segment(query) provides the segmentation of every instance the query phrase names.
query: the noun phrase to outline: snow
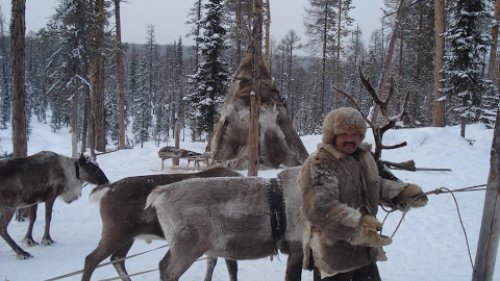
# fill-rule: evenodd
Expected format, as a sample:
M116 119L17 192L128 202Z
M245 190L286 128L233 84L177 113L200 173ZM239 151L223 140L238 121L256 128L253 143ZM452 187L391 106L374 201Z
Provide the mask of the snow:
M458 213L452 196L448 193L429 195L429 204L425 207L408 212L398 229L402 214L398 212L390 213L386 219L385 212L380 210L378 217L381 221L385 219L383 234L392 235L397 228L393 243L385 248L389 261L378 263L383 281L411 281L434 280L471 281L472 266L467 247L469 243L473 263L474 262L482 215L485 191L455 193L456 198L467 236L467 241L463 232ZM415 172L393 171L403 181L418 183L426 192L442 187L454 189L483 184L487 181L493 130L487 129L482 124L468 125L465 140L459 136L459 127L405 129L391 130L384 135L384 143L389 145L407 141L407 147L383 151L383 159L394 162L414 159L418 168L449 168L452 172L434 171L419 171ZM100 238L101 224L97 204L89 200L89 194L94 186L88 185L83 188L83 196L69 205L57 200L54 207L51 234L56 243L51 246L38 245L33 247L22 245L21 241L27 228L27 222L10 221L9 232L14 240L35 257L27 260L19 260L4 240L0 238L0 281L39 281L81 270L86 256L96 247ZM141 148L128 149L98 156L97 161L111 181L131 176L162 173L157 153L158 149L152 141ZM126 261L129 274L153 269L150 273L131 277L135 280L159 280L157 264L166 252L166 248L155 249L167 243L163 241L154 241L150 245L139 239L134 245L128 255L153 250ZM53 133L48 125L34 122L29 142L28 154L33 154L41 150L50 150L69 156L71 152L71 137L68 131ZM284 280L286 254L278 257L239 262L238 280ZM184 275L180 280L202 280L207 262L201 258ZM11 130L0 130L0 153L12 151ZM117 275L112 266L108 265L95 270L93 280L112 278ZM43 205L39 207L38 219L35 225L34 238L39 241L44 231ZM321 139L320 135L302 137L303 142L309 152L313 152ZM220 260L216 267L213 280L228 280L225 264ZM199 142L181 142L181 148L202 152L207 144ZM280 170L259 171L259 177L274 177ZM500 280L500 263L497 259L494 280ZM303 270L303 280L312 280L311 272ZM77 274L60 280L79 280L81 275ZM171 161L167 160L164 165L171 171ZM372 136L368 134L366 141L373 143ZM180 166L185 166L183 159Z

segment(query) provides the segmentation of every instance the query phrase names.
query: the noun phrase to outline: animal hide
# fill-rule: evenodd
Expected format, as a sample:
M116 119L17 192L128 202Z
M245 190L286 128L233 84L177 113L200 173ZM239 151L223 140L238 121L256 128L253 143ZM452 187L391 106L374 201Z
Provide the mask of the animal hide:
M259 93L261 98L261 106L259 112L259 122L260 162L264 167L277 168L282 164L289 167L301 165L308 155L306 150L292 124L287 112L286 106L267 70L262 63L260 66L262 75L260 82L262 91ZM253 54L247 54L242 60L230 87L221 110L221 116L214 129L214 133L209 142L210 151L214 152L214 160L219 161L231 161L239 166L234 168L241 168L246 159L248 151L247 144L250 121L250 96L252 85L252 72Z

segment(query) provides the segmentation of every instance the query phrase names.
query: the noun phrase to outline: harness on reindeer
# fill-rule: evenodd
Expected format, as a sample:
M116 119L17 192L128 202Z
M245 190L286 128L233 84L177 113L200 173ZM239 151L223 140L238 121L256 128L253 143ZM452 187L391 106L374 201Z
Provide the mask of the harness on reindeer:
M286 230L286 222L285 203L283 195L283 191L281 187L280 182L275 178L271 178L267 187L269 208L270 210L271 234L273 240L275 244L275 252L277 255L278 249L277 245L278 241L282 239Z

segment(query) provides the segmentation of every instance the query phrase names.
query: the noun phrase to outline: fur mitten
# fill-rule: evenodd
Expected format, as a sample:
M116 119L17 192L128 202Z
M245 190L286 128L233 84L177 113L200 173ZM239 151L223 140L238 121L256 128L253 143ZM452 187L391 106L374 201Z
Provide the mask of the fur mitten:
M356 230L348 242L353 245L372 247L380 247L388 245L393 241L390 237L384 236L379 235L377 231L381 229L382 225L374 216L368 215L364 215L361 220Z
M413 208L422 207L426 205L428 201L427 197L419 186L415 184L409 184L395 197L392 200L395 205L404 210L405 210L411 207Z

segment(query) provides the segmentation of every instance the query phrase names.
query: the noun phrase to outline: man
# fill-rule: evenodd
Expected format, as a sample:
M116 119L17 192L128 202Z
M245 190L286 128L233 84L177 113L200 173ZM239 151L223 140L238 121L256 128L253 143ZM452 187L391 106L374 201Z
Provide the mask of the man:
M411 207L420 207L426 205L427 199L418 185L385 180L379 176L376 163L370 152L370 145L363 143L367 127L364 119L360 112L352 108L339 108L329 113L324 119L322 142L318 145L317 150L306 159L298 178L301 195L301 209L304 222L304 266L309 265L312 257L315 267L314 281L324 278L331 281L348 280L353 281L380 280L376 261L386 259L382 247L392 242L390 237L380 235L377 231L381 229L381 224L376 218L378 204L384 204L404 210Z

